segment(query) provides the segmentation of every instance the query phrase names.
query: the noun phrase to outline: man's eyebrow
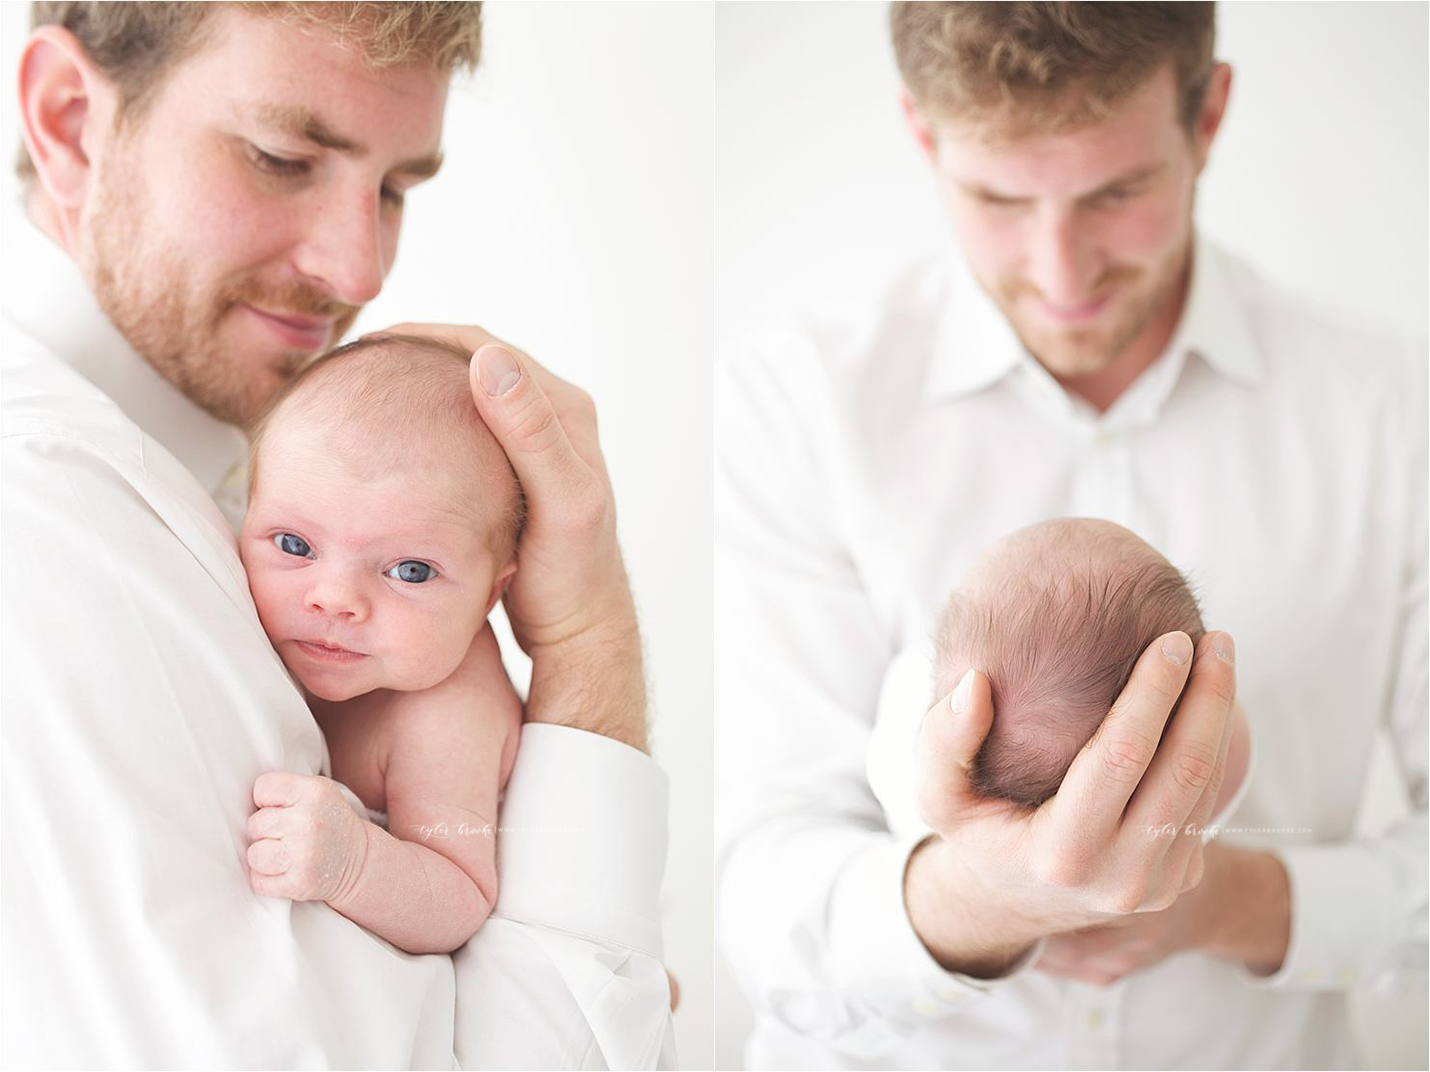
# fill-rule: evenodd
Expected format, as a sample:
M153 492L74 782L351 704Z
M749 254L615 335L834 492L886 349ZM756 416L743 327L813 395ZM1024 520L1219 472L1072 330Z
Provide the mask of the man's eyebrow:
M1123 187L1131 186L1149 179L1159 174L1166 169L1167 163L1161 163L1141 165L1109 181L1082 197L1095 197L1107 191ZM1027 198L1004 194L991 189L976 181L966 182L960 179L954 180L965 192L978 197L1006 201L1021 201Z
M270 105L260 105L255 114L259 122L295 138L310 142L321 147L361 158L371 152L366 145L337 133L307 107ZM390 170L419 180L429 178L437 173L443 163L443 153L439 152L401 162Z

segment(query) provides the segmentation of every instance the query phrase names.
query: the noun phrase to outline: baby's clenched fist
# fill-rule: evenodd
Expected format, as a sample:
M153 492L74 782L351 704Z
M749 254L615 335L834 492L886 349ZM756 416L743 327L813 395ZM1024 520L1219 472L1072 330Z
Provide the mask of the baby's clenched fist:
M349 806L334 783L327 777L279 772L261 774L254 784L252 797L258 809L248 818L247 831L250 842L247 852L251 886L260 895L340 903L353 891L367 854L367 824Z

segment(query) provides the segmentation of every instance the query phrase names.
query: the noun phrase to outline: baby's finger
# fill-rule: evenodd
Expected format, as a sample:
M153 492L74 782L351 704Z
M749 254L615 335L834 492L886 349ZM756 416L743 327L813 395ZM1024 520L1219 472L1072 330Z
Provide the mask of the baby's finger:
M289 806L298 801L305 777L289 772L269 772L261 775L255 780L253 788L253 803L259 807L284 807Z
M255 841L266 838L281 840L282 834L282 813L280 809L268 807L259 809L249 816L246 828L249 841Z
M991 727L993 716L991 691L987 677L978 670L969 669L952 694L932 707L925 715L920 728L915 753L914 786L920 816L934 831L947 831L957 819L968 797L971 765Z
M281 842L271 839L261 839L250 844L246 854L248 863L253 872L263 875L273 876L285 874L291 863L291 855L288 850Z

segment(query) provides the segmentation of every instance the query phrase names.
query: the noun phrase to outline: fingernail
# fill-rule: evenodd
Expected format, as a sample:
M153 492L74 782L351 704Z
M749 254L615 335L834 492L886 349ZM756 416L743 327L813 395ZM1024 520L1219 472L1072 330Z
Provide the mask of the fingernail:
M1218 632L1215 636L1213 642L1213 650L1220 659L1227 663L1235 663L1235 646L1232 637L1224 632Z
M504 347L494 344L489 344L477 350L478 374L482 388L491 397L501 397L510 391L520 379L520 370L513 355Z
M1193 651L1191 640L1185 633L1176 632L1163 639L1161 647L1161 652L1166 659L1178 665L1184 664L1191 658Z
M956 714L962 714L968 709L974 676L974 670L970 668L961 678L952 695L951 700L952 711Z

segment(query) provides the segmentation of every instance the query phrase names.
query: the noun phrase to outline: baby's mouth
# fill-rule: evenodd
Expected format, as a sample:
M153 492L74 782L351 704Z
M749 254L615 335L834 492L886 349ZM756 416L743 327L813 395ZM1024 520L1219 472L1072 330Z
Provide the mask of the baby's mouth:
M316 660L324 661L351 662L367 657L365 653L356 652L336 645L331 645L324 641L311 641L295 640L295 644L303 653Z

